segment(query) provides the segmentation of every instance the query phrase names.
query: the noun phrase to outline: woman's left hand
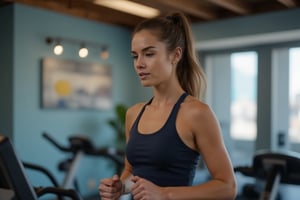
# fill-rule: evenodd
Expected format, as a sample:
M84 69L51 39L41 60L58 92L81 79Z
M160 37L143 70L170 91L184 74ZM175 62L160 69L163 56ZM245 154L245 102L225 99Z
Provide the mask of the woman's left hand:
M131 192L134 200L165 200L166 198L166 194L164 194L164 192L163 188L158 186L147 180L137 176L135 176L131 179L134 183Z

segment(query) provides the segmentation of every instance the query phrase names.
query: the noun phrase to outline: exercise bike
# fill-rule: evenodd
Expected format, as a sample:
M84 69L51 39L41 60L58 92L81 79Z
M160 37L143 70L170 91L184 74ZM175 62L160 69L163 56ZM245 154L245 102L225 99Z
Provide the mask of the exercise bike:
M65 174L63 181L61 184L58 183L53 175L45 168L39 165L34 164L25 162L23 162L24 166L28 169L36 170L41 172L49 178L52 183L54 187L69 189L75 187L76 191L80 191L76 179L76 173L82 159L84 155L99 157L104 157L113 161L116 165L116 170L118 174L123 168L124 162L124 151L113 148L96 148L93 144L89 138L81 135L76 135L68 137L69 145L62 145L47 133L43 133L42 136L45 139L56 148L61 151L69 155L69 157L58 163L58 169L64 172Z
M65 189L54 187L36 187L32 186L28 180L26 175L24 172L24 167L17 154L16 153L14 148L9 138L0 134L0 200L38 200L38 198L46 194L50 194L57 195L61 200L63 196L64 197L68 197L74 200L82 200L81 196L75 190L71 189Z
M242 174L246 176L261 180L265 182L264 187L262 191L257 191L257 196L248 197L245 193L243 199L249 199L270 200L281 199L281 196L278 191L279 184L285 184L300 185L300 154L291 151L283 152L260 151L254 156L252 166L245 166L235 167L234 171Z

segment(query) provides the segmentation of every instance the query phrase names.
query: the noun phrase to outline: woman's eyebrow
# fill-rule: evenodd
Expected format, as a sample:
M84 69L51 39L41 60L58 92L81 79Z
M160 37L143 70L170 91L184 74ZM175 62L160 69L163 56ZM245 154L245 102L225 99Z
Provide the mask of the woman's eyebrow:
M156 47L152 46L149 46L144 48L143 47L142 52L143 52L147 51ZM137 53L135 51L131 51L131 53Z
M156 48L153 46L148 46L150 47L143 48L142 51L144 52L151 49Z

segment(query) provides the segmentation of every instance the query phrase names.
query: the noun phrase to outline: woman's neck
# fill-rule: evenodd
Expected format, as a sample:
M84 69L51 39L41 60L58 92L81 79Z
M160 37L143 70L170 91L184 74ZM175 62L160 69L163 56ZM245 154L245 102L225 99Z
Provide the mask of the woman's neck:
M154 89L153 95L153 99L151 104L154 105L160 106L165 105L173 105L177 102L178 98L185 92L182 88L175 89L175 88L167 91L163 91L157 90Z

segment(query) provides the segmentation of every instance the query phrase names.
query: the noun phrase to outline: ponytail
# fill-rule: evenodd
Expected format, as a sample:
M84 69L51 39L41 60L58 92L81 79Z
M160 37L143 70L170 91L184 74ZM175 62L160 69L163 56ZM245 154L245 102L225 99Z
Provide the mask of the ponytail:
M136 26L133 33L134 34L144 29L153 30L157 30L159 34L158 35L158 40L165 42L168 51L172 52L175 48L180 47L183 53L182 57L177 66L176 70L176 74L179 82L184 91L193 96L202 99L204 95L206 87L206 82L204 72L198 60L194 46L194 41L192 36L192 32L187 18L183 14L179 12L175 12L165 17L158 17L146 20Z

